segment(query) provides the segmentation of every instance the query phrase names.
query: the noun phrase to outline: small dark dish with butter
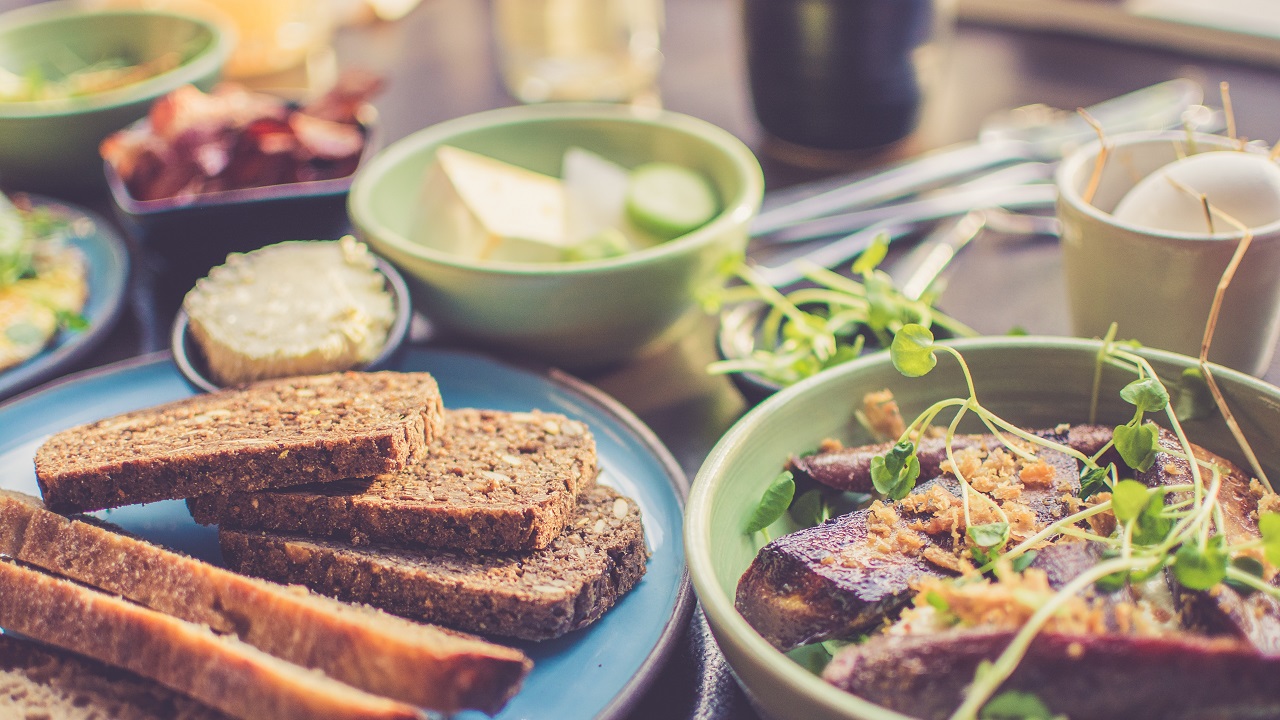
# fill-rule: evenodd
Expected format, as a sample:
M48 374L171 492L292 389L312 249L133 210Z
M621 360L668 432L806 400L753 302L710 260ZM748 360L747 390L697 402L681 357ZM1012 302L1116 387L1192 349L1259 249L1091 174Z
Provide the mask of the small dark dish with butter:
M385 316L385 338L370 359L363 363L345 364L341 358L334 360L331 370L349 369L368 370L382 369L393 359L407 337L413 311L408 288L399 272L386 260L369 254L370 268L383 278L383 289L390 301L390 313ZM226 352L203 347L192 331L192 320L185 308L179 311L172 326L171 343L174 360L186 380L197 390L210 392L251 379L247 376L224 382L210 366L209 352ZM297 364L294 371L278 371L272 375L312 373L318 366L311 364ZM307 319L314 324L322 324L326 318L299 318L299 326ZM268 251L287 245L311 245L312 243L284 243L264 250ZM301 359L294 357L292 362L315 363L315 357ZM314 241L336 244L351 242L349 237L340 241ZM233 263L251 255L227 258ZM339 331L330 328L323 331L338 335L344 335ZM343 290L334 293L345 297L347 292ZM275 368L283 367L276 358ZM339 314L349 314L345 309ZM222 266L214 270L226 270Z

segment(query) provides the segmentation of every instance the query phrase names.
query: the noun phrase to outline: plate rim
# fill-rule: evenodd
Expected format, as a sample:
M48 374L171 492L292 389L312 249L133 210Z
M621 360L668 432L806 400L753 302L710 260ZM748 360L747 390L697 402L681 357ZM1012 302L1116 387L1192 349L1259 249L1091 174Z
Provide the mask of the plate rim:
M462 349L424 347L419 345L403 347L406 353L418 352L474 358L500 366L535 375L603 410L619 422L658 462L675 497L681 523L679 536L684 544L684 512L690 488L690 480L674 457L654 432L629 408L595 385L553 366L506 359ZM596 715L597 720L621 720L630 712L659 676L689 626L695 604L695 600L685 552L677 558L682 567L672 612L667 618L659 637L638 668L613 697ZM61 377L0 402L0 413L7 413L38 399L42 395L78 383L91 381L101 376L174 362L170 350L159 350L84 370Z
M73 334L64 341L49 343L39 354L16 366L0 372L0 398L18 398L44 386L40 383L56 378L59 370L77 361L101 343L115 326L123 311L133 267L127 245L122 235L101 214L78 204L36 193L20 193L30 199L35 206L64 210L88 219L94 224L93 232L69 241L72 245L81 241L98 242L112 257L120 271L111 274L104 287L96 289L105 299L96 321L84 330ZM89 286L90 298L94 295L95 288Z

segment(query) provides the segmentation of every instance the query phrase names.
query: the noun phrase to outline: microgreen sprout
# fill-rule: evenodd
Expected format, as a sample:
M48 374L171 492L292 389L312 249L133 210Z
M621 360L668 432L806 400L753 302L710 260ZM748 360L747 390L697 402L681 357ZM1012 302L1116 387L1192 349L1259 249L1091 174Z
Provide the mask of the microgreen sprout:
M938 328L953 336L974 336L977 332L931 307L931 298L911 299L902 294L887 274L878 268L887 250L887 240L881 236L851 265L856 280L811 263L805 265L805 276L811 286L784 293L765 282L749 265L740 264L730 272L744 283L725 290L707 306L711 311L731 302L762 301L769 307L759 325L754 349L747 357L722 360L708 365L708 373L753 373L785 386L857 357L871 344L886 348L903 327L913 323Z
M764 530L767 538L766 528L782 517L786 512L794 496L796 487L792 472L784 471L777 476L766 489L760 501L750 516L744 530L750 535Z

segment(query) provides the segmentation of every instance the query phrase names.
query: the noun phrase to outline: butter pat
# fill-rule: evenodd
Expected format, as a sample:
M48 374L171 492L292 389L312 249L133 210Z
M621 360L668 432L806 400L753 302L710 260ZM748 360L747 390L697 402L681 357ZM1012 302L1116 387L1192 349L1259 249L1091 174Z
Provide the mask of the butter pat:
M567 243L565 193L562 183L557 179L471 152L445 146L437 150L436 161L429 170L425 182L421 220L417 225L415 240L423 245L467 259L486 261L543 262L561 260Z
M368 248L349 237L336 241L299 241L282 243L244 254L231 254L224 265L215 268L188 293L182 305L190 317L190 331L203 352L211 375L222 385L269 378L322 373L359 367L371 361L382 349L395 316L392 298Z

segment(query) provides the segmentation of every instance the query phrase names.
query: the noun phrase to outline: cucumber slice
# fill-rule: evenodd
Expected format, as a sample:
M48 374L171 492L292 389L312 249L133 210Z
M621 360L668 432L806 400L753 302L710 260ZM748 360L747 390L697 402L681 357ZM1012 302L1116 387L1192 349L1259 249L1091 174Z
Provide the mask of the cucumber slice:
M674 164L654 162L638 166L630 174L626 204L628 218L637 226L665 240L681 236L709 222L719 211L719 202L714 189L703 175Z

